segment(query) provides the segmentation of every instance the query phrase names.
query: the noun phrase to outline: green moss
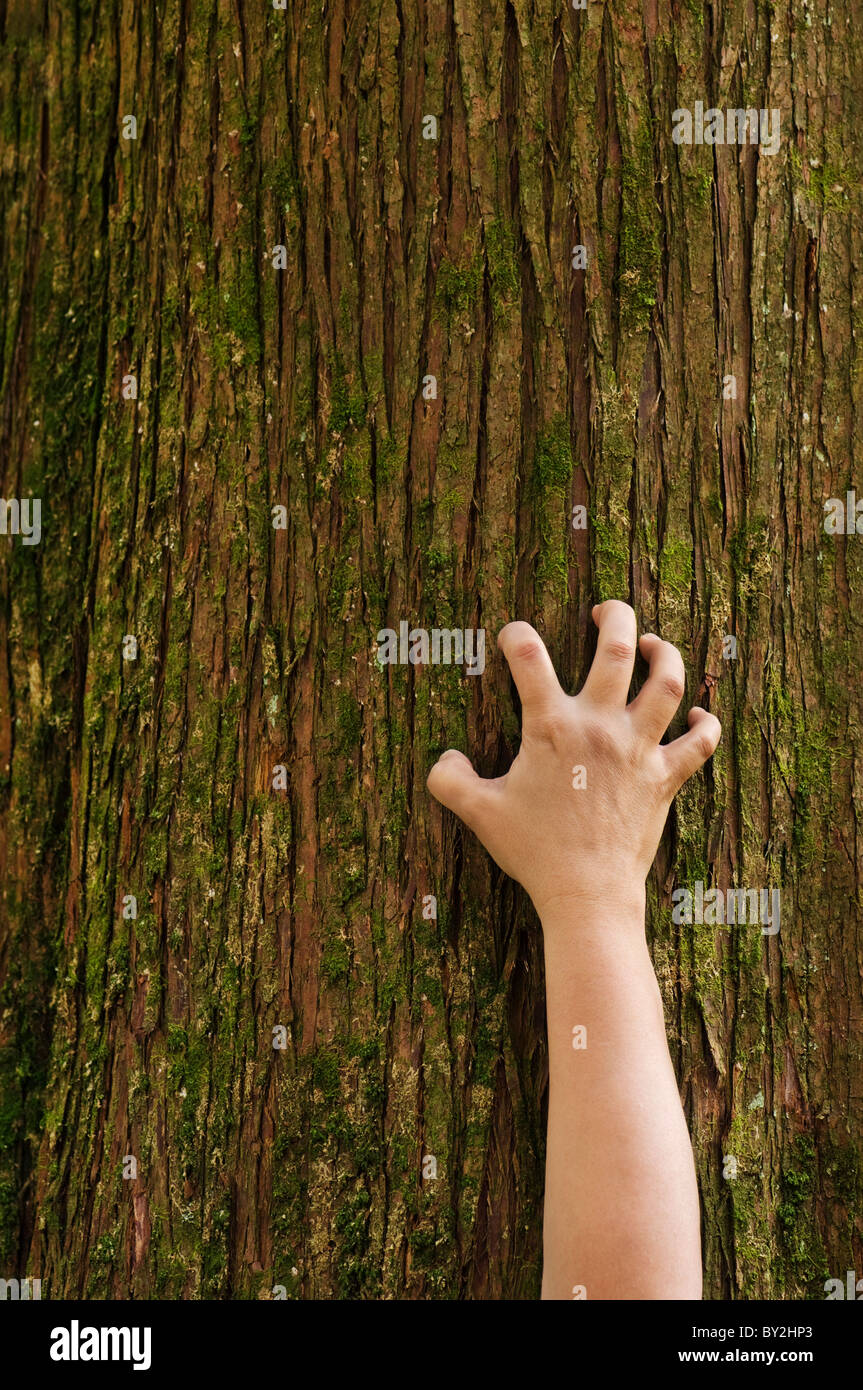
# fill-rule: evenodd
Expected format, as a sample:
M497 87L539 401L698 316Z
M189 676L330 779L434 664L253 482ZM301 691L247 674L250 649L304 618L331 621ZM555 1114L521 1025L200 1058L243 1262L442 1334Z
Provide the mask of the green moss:
M330 581L327 596L327 612L331 621L337 622L344 617L345 602L350 586L353 568L351 558L344 552L340 552L333 560L330 571Z
M500 314L518 298L521 282L516 236L513 227L500 221L490 221L485 228L485 249L490 281L492 306L496 315Z
M267 162L262 178L264 189L270 192L280 212L285 213L299 201L299 185L297 172L291 147L288 142L279 158Z
M89 1273L87 1291L87 1298L106 1298L110 1296L111 1284L110 1277L119 1262L124 1244L124 1233L120 1222L116 1222L111 1231L104 1233L91 1249L89 1259Z
M697 212L707 209L711 202L713 190L713 176L712 171L686 167L682 170L687 200L691 207Z
M50 1006L50 987L56 975L57 937L43 918L40 903L19 901L11 887L6 890L3 906L7 921L27 936L27 951L9 951L0 998L0 1012L5 1020L6 1041L0 1049L0 1258L11 1271L17 1254L18 1208L22 1171L28 1171L33 1137L52 1122L47 1115L43 1122L43 1095L48 1072L54 1012ZM56 1126L62 1124L62 1115L57 1115Z
M759 1113L744 1109L733 1117L722 1151L723 1156L733 1156L737 1162L737 1176L727 1182L732 1208L739 1294L746 1298L765 1296L764 1279L766 1273L769 1281L772 1275L771 1262L776 1247L770 1217L771 1204L765 1190L763 1125Z
M537 437L533 480L535 493L541 497L548 489L564 489L570 482L573 466L568 423L565 416L557 415L550 423L549 427Z
M330 986L339 986L346 983L350 978L350 948L344 936L337 933L329 933L321 953L321 979Z
M612 598L618 599L629 592L629 558L628 529L622 529L611 520L606 520L591 512L593 547L593 561L596 580L597 602Z
M361 383L352 386L346 375L341 356L337 351L330 355L331 380L330 385L330 413L328 425L331 436L344 436L352 429L358 428L365 423L367 406L366 397Z
M767 548L769 523L765 516L741 520L729 540L729 552L735 577L739 583L749 577L757 561Z
M339 1294L342 1298L373 1298L379 1295L379 1273L368 1258L370 1243L371 1197L367 1190L361 1189L345 1199L335 1218L335 1230L338 1240L335 1258L336 1277Z
M466 257L459 263L446 257L442 259L438 268L435 291L437 306L445 315L450 326L456 314L464 319L470 319L476 315L483 277L483 258L481 252L474 252L472 256Z
M362 731L362 711L356 700L348 691L341 690L337 691L336 709L336 728L337 732L336 751L338 755L353 754L359 747Z
M660 585L674 598L689 598L693 581L693 548L691 540L684 540L671 536L666 538L659 556Z
M793 1141L790 1155L783 1160L780 1176L781 1199L777 1207L778 1232L780 1243L780 1257L785 1262L786 1274L797 1287L815 1287L823 1292L824 1280L829 1277L825 1252L818 1229L815 1205L818 1187L817 1178L817 1158L814 1142L809 1135L797 1135Z
M850 163L843 156L841 148L835 138L827 137L828 151L822 162L813 165L811 158L804 172L803 159L798 149L791 147L789 151L791 167L804 195L823 212L837 211L842 212L848 210L851 189L859 189L859 179Z
M817 709L806 711L778 678L775 668L771 666L767 673L766 705L777 749L788 748L792 749L790 763L777 751L784 782L790 786L793 797L793 813L790 826L791 839L799 865L805 864L816 856L822 863L830 840L821 834L821 829L830 825L836 793L836 769L842 744L835 718L819 714ZM822 660L826 668L836 663L837 656L826 641L822 650ZM828 689L821 708L828 712L840 707ZM813 822L813 802L820 807L821 826Z
M320 1049L315 1055L313 1061L313 1083L322 1093L325 1100L329 1102L335 1101L339 1095L340 1087L339 1057L336 1052Z
M655 303L661 268L659 233L659 217L654 194L655 178L651 126L644 121L635 128L633 147L622 159L622 208L619 238L620 258L616 287L619 296L621 329L633 332L646 326Z
M540 588L547 588L558 601L565 601L568 579L568 521L566 499L572 476L573 465L568 422L564 415L556 415L537 437L534 458L534 465L529 484L529 491L538 520L540 543L537 578Z

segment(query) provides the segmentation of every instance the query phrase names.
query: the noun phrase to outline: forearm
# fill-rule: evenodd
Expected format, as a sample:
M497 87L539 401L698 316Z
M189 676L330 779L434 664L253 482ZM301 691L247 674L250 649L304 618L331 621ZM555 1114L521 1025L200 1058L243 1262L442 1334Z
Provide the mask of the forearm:
M696 706L688 711L688 731L667 743L661 743L686 688L681 653L654 633L643 634L638 645L649 667L648 680L628 703L636 650L636 618L631 606L608 600L592 610L600 634L588 677L576 697L563 692L540 634L524 622L509 623L498 636L521 700L523 729L519 752L504 776L481 778L463 754L448 749L431 770L428 784L433 793L474 830L502 870L521 883L539 911L544 930L550 1067L550 1089L544 1230L544 1297L571 1299L582 1288L589 1299L651 1299L701 1298L700 1217L692 1153L668 1051L661 1002L644 935L644 884L677 790L710 758L722 733L716 716Z
M547 907L543 914L550 1077L544 1232L543 1297L572 1299L580 1286L588 1299L696 1299L701 1297L699 1206L691 1147L668 1050L661 999L644 936L644 887L625 891L616 885L613 905L590 899Z

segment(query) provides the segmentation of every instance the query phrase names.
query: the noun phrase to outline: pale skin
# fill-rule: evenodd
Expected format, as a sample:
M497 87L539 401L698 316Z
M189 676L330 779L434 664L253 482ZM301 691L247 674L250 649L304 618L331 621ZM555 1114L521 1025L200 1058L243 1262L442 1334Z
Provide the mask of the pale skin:
M682 784L712 756L722 732L716 717L697 706L688 712L688 732L666 744L660 743L685 693L684 666L677 648L648 632L637 642L650 674L635 699L627 703L635 662L637 630L634 611L625 603L610 600L592 610L599 631L597 651L585 684L576 697L563 692L542 639L528 623L512 621L497 638L512 673L522 705L522 742L508 773L492 780L479 777L466 756L450 749L429 772L428 790L472 829L500 867L526 889L540 918L544 945L550 1078L543 1241L543 1299L699 1299L701 1295L700 1213L692 1152L666 1039L662 1003L645 938L645 884L673 799Z

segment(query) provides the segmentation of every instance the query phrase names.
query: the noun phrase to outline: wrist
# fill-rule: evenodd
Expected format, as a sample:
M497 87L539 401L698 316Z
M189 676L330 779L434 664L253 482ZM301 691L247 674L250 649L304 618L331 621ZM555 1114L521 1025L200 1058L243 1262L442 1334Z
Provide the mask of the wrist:
M544 932L555 932L561 929L582 929L597 925L607 929L617 923L644 930L646 906L646 882L635 877L620 876L554 892L533 901Z

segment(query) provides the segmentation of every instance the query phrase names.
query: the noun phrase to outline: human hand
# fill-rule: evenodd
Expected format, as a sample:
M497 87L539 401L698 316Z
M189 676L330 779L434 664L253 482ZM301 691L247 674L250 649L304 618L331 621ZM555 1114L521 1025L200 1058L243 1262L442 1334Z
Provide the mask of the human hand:
M614 600L595 606L592 614L599 630L598 647L585 684L577 696L568 696L561 687L542 639L527 622L508 623L497 636L522 701L522 742L509 772L493 780L480 778L465 755L448 749L430 770L427 789L471 828L501 868L525 887L541 918L567 901L603 900L641 890L656 852L671 803L680 786L713 754L722 730L716 717L697 706L688 712L689 731L665 746L659 743L679 704L685 689L683 660L676 648L653 634L643 634L638 646L649 667L649 678L634 700L627 704L636 651L636 618L631 606Z

